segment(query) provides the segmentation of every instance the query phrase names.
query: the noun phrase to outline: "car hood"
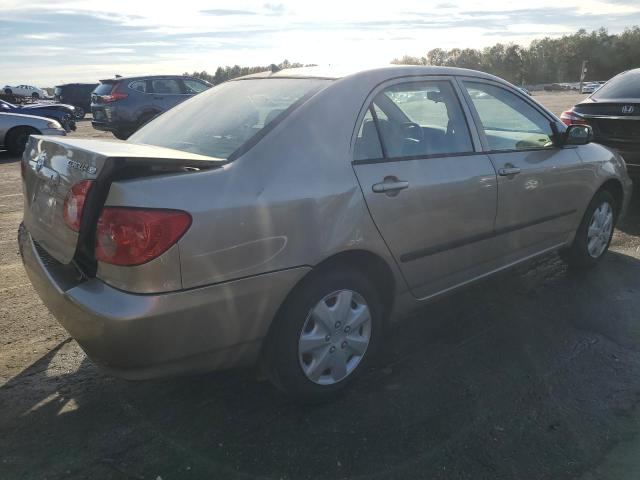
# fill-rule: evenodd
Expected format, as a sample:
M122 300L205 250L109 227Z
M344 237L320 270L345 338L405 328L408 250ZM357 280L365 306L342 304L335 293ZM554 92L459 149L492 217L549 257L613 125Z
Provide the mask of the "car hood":
M0 112L0 115L4 117L10 117L14 118L17 122L24 121L28 119L35 122L51 122L51 119L40 116L17 113L8 113Z
M57 111L61 111L71 113L76 109L73 106L65 104L54 104L38 103L33 104L29 104L18 107L23 110L40 110Z

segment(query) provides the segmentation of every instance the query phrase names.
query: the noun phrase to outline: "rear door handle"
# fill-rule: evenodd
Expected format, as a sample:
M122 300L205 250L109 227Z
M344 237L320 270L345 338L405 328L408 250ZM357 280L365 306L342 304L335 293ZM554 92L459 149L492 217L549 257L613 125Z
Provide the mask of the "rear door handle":
M409 187L409 181L395 181L393 182L383 182L374 184L372 187L373 192L378 193L392 192L401 190L405 189Z
M506 168L499 168L498 172L500 176L509 176L519 174L521 171L521 169L517 167L508 167Z

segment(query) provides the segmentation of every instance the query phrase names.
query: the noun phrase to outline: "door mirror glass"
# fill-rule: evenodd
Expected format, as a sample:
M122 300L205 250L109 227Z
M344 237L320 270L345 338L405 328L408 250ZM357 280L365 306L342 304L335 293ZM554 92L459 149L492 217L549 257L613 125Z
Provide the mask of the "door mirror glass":
M591 142L593 138L593 131L590 125L582 125L574 124L569 126L568 126L564 134L565 145L583 145L587 144Z

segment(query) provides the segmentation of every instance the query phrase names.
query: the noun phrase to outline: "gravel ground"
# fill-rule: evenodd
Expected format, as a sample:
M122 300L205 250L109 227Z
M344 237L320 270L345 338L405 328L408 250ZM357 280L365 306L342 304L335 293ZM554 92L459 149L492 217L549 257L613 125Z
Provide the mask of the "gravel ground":
M442 299L394 328L390 333L382 360L343 398L329 405L301 408L289 403L252 371L236 371L157 381L132 383L108 377L97 370L44 307L32 289L20 263L15 237L22 213L18 160L0 151L0 479L130 479L235 478L304 479L308 478L543 479L623 479L640 477L640 202L634 201L630 215L616 232L611 252L597 269L575 275L554 254ZM545 94L536 97L558 113L580 98L574 94ZM74 136L111 137L94 131L85 120Z

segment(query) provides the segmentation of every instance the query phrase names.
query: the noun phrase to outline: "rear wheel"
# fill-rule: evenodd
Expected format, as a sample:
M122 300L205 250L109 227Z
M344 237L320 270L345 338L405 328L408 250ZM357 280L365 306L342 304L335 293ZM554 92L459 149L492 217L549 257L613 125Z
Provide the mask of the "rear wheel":
M120 140L126 140L131 136L132 132L128 131L117 130L112 132L115 137Z
M40 96L37 92L33 92L32 94L32 98L35 99L39 99L40 97Z
M82 107L76 106L75 107L75 118L78 120L80 120L84 118L86 113L85 111Z
M282 307L276 319L265 346L265 358L269 377L275 385L290 397L303 402L320 402L332 399L359 377L375 355L380 340L383 321L384 309L375 286L367 277L355 270L340 270L336 271L317 272L292 294Z
M586 268L595 266L604 255L609 247L617 217L617 207L615 199L608 190L600 190L593 198L588 207L577 231L574 241L570 247L560 253L563 258L571 267Z
M18 127L8 132L6 139L6 146L8 151L12 154L17 155L21 155L24 150L29 137L32 134L37 134L39 133L36 129L28 127Z

